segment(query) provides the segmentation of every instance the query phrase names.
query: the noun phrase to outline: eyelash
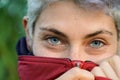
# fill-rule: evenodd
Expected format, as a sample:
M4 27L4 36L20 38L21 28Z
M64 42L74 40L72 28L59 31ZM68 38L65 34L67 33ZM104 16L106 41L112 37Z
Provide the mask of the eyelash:
M50 36L48 35L44 37L43 40L47 41L50 45L55 46L64 44L63 43L63 41L59 38L55 36ZM58 44L52 44L50 41L50 39L56 39L60 41L62 43Z

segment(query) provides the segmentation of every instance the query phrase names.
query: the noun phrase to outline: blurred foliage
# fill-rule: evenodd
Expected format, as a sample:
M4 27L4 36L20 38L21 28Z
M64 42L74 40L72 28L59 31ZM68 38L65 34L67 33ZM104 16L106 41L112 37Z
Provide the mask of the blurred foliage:
M21 36L22 37L24 34L24 32L22 26L22 21L23 15L25 15L26 4L26 0L0 0L0 80L20 80L18 79L17 66L17 54L15 48L16 50L16 46L17 42Z

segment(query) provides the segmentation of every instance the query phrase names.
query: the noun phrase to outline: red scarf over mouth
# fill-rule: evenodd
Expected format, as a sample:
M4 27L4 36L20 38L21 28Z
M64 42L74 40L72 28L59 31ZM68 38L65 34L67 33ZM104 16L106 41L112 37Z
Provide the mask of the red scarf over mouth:
M19 41L17 45L18 59L18 71L20 80L53 80L57 78L63 74L70 69L77 66L77 67L81 67L79 68L84 69L90 71L96 66L98 66L98 65L94 63L89 61L85 61L85 62L77 60L75 62L75 60L73 61L69 59L65 58L57 58L41 57L37 57L35 56L27 50L27 46L26 44L25 37L23 38ZM96 80L112 80L107 78L101 77L96 76L95 79Z
M19 59L18 69L20 78L20 80L53 80L57 78L64 73L70 69L77 66L77 67L81 67L79 68L84 69L90 71L96 66L98 66L98 65L92 62L88 61L82 62L84 61L73 61L69 59L65 58L52 58L44 57L28 56L20 56ZM111 79L100 77L95 77L95 80L111 80ZM81 65L77 65L78 62Z

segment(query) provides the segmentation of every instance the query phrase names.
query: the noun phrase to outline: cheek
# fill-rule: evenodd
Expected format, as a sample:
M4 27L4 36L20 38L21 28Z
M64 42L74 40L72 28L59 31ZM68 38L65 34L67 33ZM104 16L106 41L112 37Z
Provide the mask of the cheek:
M42 49L42 45L40 43L39 36L38 38L38 33L36 32L38 32L35 28L35 31L33 41L32 50L34 55L37 56L42 56L44 52L45 53L46 53L45 50Z
M32 48L33 50L33 54L36 56L46 56L48 52L49 53L51 52L49 52L45 49L44 48L42 44L41 44L39 40L35 39L34 39ZM49 54L48 53L48 55L49 55Z
M106 48L106 52L103 54L99 55L94 58L94 62L98 62L96 63L103 61L105 59L109 58L113 56L117 53L117 46L115 45L113 46L112 46L108 48ZM98 59L98 57L99 57L99 58Z
M52 51L45 47L45 45L41 42L43 41L39 41L35 40L34 41L32 49L33 47L33 53L35 56L48 57L61 58L62 58L62 53L59 53Z
M89 55L89 60L93 61L94 62L98 63L104 60L105 59L109 58L116 54L117 52L117 41L114 42L109 45L108 45L105 47L99 50L88 50L89 52L88 51ZM93 55L93 53L94 53L94 54Z

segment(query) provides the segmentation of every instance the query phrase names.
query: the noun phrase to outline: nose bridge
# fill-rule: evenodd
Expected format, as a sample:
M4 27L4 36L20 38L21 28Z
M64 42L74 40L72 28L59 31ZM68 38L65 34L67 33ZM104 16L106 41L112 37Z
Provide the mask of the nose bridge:
M72 60L84 60L85 56L85 54L84 47L79 44L73 44L75 45L71 45L69 52L69 58Z

